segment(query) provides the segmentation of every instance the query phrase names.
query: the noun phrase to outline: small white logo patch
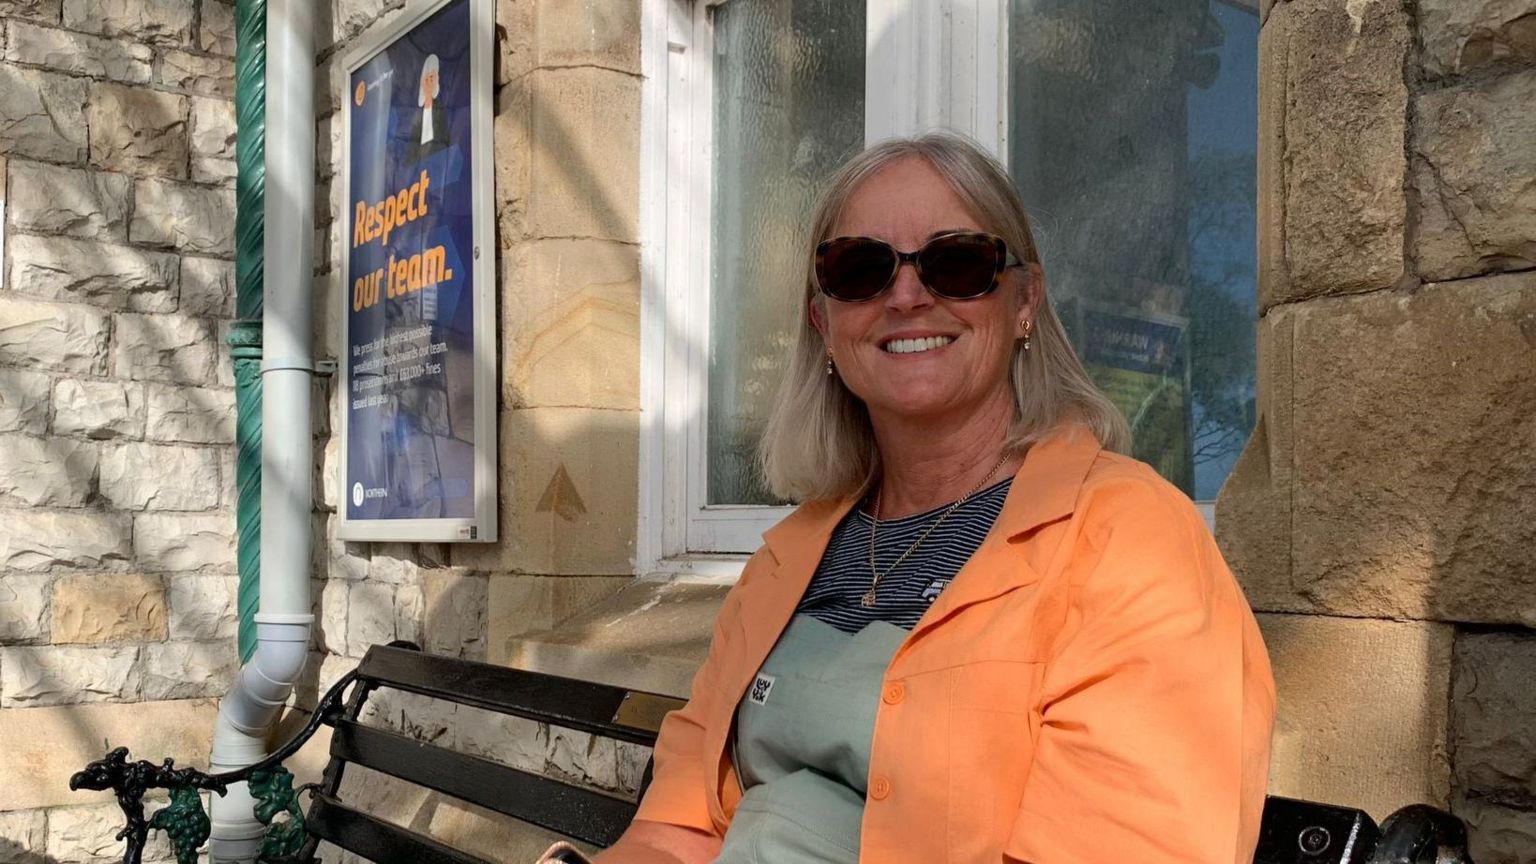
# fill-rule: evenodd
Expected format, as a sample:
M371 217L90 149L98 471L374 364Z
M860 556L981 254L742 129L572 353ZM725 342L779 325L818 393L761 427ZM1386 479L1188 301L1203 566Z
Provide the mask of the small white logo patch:
M921 598L931 604L940 594L950 581L949 579L936 579L929 583L929 584L921 594Z
M765 705L776 680L775 676L764 674L759 674L754 681L749 693L749 701L759 705Z

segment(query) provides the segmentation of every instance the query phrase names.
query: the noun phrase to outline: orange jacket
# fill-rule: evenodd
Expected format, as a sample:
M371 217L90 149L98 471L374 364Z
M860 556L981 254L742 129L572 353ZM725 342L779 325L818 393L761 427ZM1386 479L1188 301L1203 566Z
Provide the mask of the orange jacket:
M899 647L886 671L875 727L861 843L862 862L1031 862L1035 864L1250 864L1265 792L1275 695L1267 654L1250 608L1192 502L1140 462L1103 451L1087 430L1071 425L1035 446L1025 458L991 534ZM770 531L721 608L707 659L696 675L689 703L665 719L656 748L654 778L636 818L725 833L741 795L727 745L737 702L791 617L838 522L855 501L804 504Z

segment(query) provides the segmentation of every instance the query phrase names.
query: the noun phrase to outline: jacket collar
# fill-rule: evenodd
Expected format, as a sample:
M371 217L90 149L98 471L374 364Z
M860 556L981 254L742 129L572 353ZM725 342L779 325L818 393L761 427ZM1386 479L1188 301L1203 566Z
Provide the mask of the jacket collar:
M1081 424L1069 423L1059 427L1029 450L1015 477L993 531L1008 540L1073 513L1085 478L1102 448L1090 430ZM781 572L808 572L816 567L837 525L858 502L857 494L841 499L807 502L762 535Z

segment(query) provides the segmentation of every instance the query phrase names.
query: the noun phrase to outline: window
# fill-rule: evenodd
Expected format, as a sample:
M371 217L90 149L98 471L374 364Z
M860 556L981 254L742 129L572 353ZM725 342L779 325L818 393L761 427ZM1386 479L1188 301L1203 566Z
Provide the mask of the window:
M757 480L752 455L789 343L804 221L826 176L868 142L939 126L964 131L1005 159L1033 216L1052 297L1093 377L1133 420L1137 454L1198 500L1213 500L1253 424L1254 214L1258 9L1246 0L646 0L642 213L646 290L643 344L640 569L730 574L767 528L788 512Z

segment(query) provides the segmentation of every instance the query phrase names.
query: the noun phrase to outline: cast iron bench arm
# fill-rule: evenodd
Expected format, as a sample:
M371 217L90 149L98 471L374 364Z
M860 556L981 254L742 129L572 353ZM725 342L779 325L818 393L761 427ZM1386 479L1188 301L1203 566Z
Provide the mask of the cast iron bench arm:
M128 823L115 837L127 841L122 864L140 864L150 828L164 829L170 835L179 864L195 864L198 850L208 838L211 826L198 793L204 789L223 796L231 784L246 781L258 803L256 817L269 826L262 856L288 854L286 850L302 845L304 819L296 800L299 790L292 789L292 775L280 766L315 734L321 725L333 721L342 712L342 696L358 675L353 669L331 686L303 728L290 740L262 760L239 770L210 774L191 768L175 768L171 757L158 766L146 760L129 761L129 748L119 746L70 777L70 790L113 790ZM172 802L146 819L142 798L150 789L167 789ZM289 814L286 822L272 820L280 813Z

